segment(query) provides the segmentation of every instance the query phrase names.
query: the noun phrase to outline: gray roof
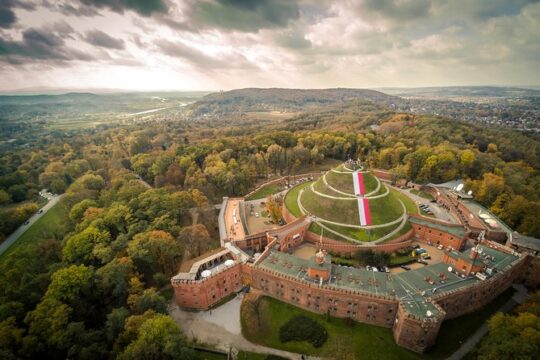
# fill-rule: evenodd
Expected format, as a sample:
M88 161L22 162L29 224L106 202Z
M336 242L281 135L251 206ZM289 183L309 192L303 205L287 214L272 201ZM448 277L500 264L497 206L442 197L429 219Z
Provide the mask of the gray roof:
M511 242L516 245L529 249L537 251L540 251L540 239L520 234L516 232L512 232L512 238Z

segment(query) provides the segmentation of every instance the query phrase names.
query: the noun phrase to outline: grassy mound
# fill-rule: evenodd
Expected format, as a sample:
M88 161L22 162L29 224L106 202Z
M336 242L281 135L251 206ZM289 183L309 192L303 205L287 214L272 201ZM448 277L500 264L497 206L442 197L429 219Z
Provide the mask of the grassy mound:
M303 206L309 213L326 220L348 224L356 225L360 224L359 219L358 204L356 201L335 199L324 197L314 193L311 189L307 189L302 193L301 202ZM402 207L395 192L390 192L387 196L380 198L369 200L371 218L374 225L387 223L398 219L403 213Z
M349 174L336 173L331 171L326 174L326 180L328 184L338 190L352 194L354 194L354 187L351 173ZM378 183L376 179L372 174L368 173L364 173L364 181L366 193L370 193L376 189ZM322 182L322 179L318 180Z
M313 182L303 183L289 190L285 198L285 206L293 215L298 217L302 215L298 203L298 198L302 189L303 190L300 200L307 212L316 216L321 219L339 223L354 225L360 225L357 201L353 198L350 199L344 195L330 189L321 178ZM369 199L372 225L380 225L395 221L402 216L403 212L402 202L405 206L407 213L418 214L418 209L415 203L405 194L382 183L376 195L386 195L379 198ZM339 234L324 230L324 235L330 238L342 241L348 241L348 238L367 242L377 240L396 230L401 225L398 223L369 230L351 228L346 226L324 223L327 227ZM353 193L353 180L350 174L335 173L330 171L326 175L327 181L342 191ZM374 191L377 186L377 180L371 173L364 174L367 191ZM410 230L411 226L407 224L388 239L394 238L405 233ZM315 233L320 234L323 229L317 224L312 224L310 230ZM345 237L338 235L343 233ZM320 194L331 196L326 197Z

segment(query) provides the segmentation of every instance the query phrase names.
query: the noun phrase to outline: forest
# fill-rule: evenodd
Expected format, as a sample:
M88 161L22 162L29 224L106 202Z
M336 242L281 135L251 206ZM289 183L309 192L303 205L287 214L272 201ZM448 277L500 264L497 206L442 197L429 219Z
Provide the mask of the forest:
M197 357L172 319L166 315L171 295L169 279L177 270L180 263L218 246L215 210L208 206L220 202L223 196L242 196L269 178L323 166L328 159L343 160L358 157L372 167L390 170L396 179L403 178L419 183L439 183L462 177L478 202L489 208L512 228L526 235L540 237L540 224L536 218L540 211L540 143L537 137L494 127L477 126L437 116L400 113L382 105L361 98L313 108L312 104L288 119L276 121L271 119L246 121L241 115L228 114L226 120L216 121L212 118L167 115L151 117L139 122L59 132L45 125L39 128L43 136L13 151L3 150L0 162L0 242L40 207L39 192L43 188L64 195L59 205L65 210L64 231L47 234L0 260L0 357L4 359L27 358L155 358L188 359ZM17 137L36 128L15 127Z

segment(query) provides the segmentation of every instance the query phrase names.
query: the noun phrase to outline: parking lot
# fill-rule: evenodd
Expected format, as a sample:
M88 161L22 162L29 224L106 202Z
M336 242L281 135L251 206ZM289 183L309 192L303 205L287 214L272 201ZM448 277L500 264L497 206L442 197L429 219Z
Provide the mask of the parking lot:
M425 261L429 264L434 264L442 262L444 254L444 251L439 249L435 246L428 245L424 243L417 242L412 245L417 244L422 248L426 250L429 255L430 255L431 259ZM426 265L416 262L406 265L412 269L417 269L425 266ZM390 272L395 274L403 272L408 270L404 269L398 266L399 267L394 267L390 269Z

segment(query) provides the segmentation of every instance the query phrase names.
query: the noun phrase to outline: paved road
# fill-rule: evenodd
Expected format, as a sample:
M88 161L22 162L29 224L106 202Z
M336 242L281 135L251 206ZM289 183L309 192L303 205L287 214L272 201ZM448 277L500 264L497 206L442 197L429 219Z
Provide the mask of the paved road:
M239 296L218 307L208 311L185 311L180 308L172 301L169 307L169 313L175 320L182 329L188 338L195 339L201 343L210 345L220 350L227 351L232 347L241 350L249 351L264 354L272 354L284 357L293 360L301 360L301 355L252 343L245 339L241 333L240 314L240 308L243 297ZM304 356L305 359L314 360L320 359L314 356Z
M63 196L63 194L58 196L47 196L49 195L44 196L49 200L47 204L43 207L43 211L41 214L37 213L33 215L28 219L29 223L28 225L23 224L8 237L0 244L0 255L2 255L14 242L18 240L21 235L32 226L35 222L49 211Z
M459 349L446 359L448 360L460 360L475 347L488 332L488 326L486 321L480 328L463 343ZM513 309L516 305L524 303L526 299L527 293L527 289L523 285L519 284L512 285L516 291L511 299L508 300L498 311L506 313Z
M436 218L447 222L454 223L459 223L449 212L444 209L440 207L435 203L431 203L428 199L423 198L410 192L410 189L402 189L398 187L392 186L392 188L399 191L403 193L414 201L417 205L423 204L428 205L434 214ZM423 216L421 212L419 213Z

